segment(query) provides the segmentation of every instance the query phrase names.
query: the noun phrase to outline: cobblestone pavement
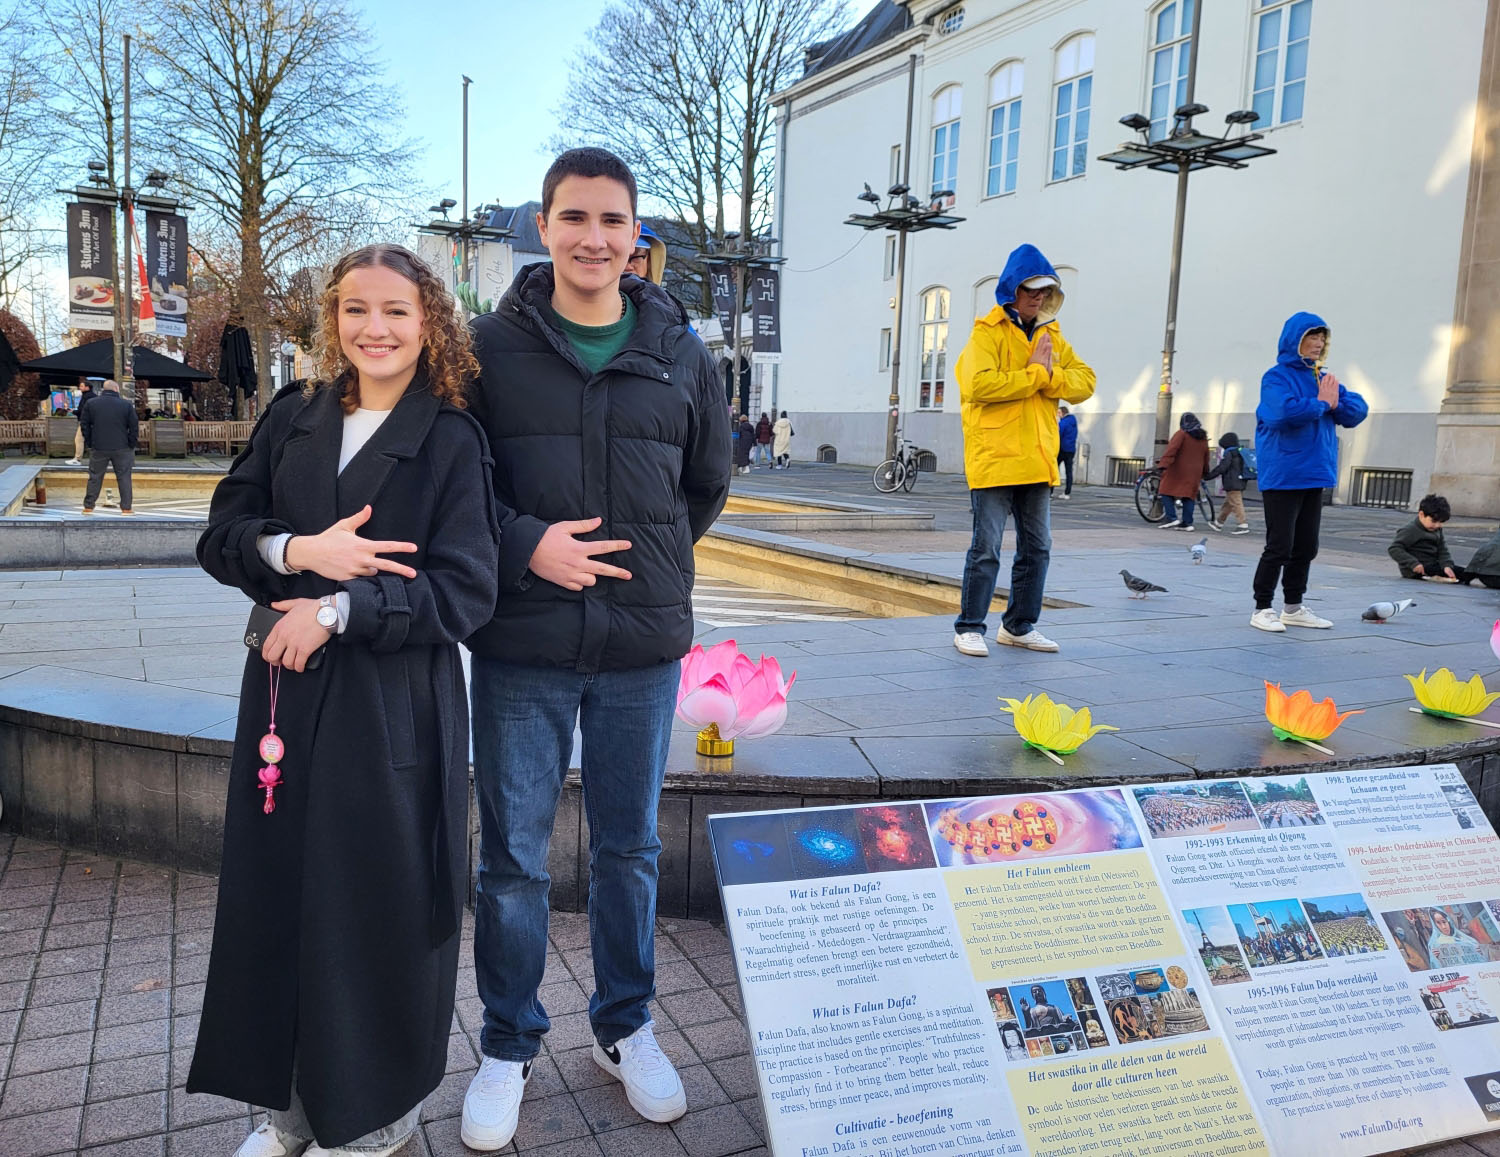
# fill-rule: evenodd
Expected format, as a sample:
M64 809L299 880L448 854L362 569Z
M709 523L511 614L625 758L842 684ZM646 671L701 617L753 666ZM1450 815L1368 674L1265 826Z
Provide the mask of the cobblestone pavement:
M204 988L216 895L216 878L101 857L0 833L0 1157L86 1153L94 1157L228 1157L256 1122L249 1105L184 1091ZM670 1127L643 1122L592 1060L586 1007L592 985L586 916L553 912L542 998L553 1020L523 1102L516 1140L502 1152L549 1157L770 1157L728 941L721 930L704 922L670 919L657 922L657 1039L682 1073L690 1112ZM481 1015L471 961L472 918L467 916L446 1077L425 1103L421 1127L398 1157L457 1157L471 1152L458 1139L462 1098L477 1065ZM1412 1151L1430 1157L1500 1157L1500 1137L1487 1135Z
M216 897L216 879L70 851L0 832L0 1156L27 1157L80 1152L105 1157L228 1157L255 1123L248 1105L184 1091L203 993ZM686 1116L669 1126L644 1123L629 1107L620 1088L592 1062L586 1008L592 985L586 916L554 912L542 996L553 1022L528 1086L516 1139L504 1152L553 1157L765 1157L763 1123L728 943L722 931L702 922L662 919L657 927L658 1041L681 1070L690 1106ZM467 920L446 1078L425 1103L420 1131L400 1152L402 1157L469 1153L459 1140L459 1116L466 1087L477 1066L481 1011L471 962L472 924Z

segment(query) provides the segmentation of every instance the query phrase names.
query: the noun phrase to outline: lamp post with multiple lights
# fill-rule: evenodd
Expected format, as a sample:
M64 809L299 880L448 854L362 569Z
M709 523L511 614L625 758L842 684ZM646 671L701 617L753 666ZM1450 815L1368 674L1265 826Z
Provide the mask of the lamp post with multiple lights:
M897 435L900 405L900 358L904 300L904 272L909 234L930 229L951 230L965 219L946 213L947 202L955 195L951 190L935 190L927 203L910 194L909 186L903 182L891 186L887 191L888 203L881 209L881 197L866 183L858 198L872 206L868 212L850 214L844 223L870 231L879 230L896 233L899 237L895 274L895 313L891 344L891 372L888 405L885 461L897 456Z
M1167 306L1152 461L1158 460L1171 436L1173 369L1184 227L1189 174L1209 167L1244 169L1249 161L1277 152L1258 143L1264 136L1249 129L1260 117L1254 110L1233 111L1224 118L1231 131L1244 127L1239 135L1214 136L1194 129L1193 118L1209 113L1208 107L1194 100L1202 2L1194 5L1184 103L1174 111L1172 132L1158 140L1150 139L1151 119L1138 112L1120 118L1120 123L1140 134L1140 140L1125 142L1115 151L1097 158L1120 169L1146 168L1176 174L1177 186Z

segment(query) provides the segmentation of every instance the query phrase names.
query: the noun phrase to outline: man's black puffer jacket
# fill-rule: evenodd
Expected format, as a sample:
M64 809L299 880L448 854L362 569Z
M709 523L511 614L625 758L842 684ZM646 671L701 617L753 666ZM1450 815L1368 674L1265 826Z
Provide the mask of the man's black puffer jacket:
M684 309L659 287L630 276L620 282L637 309L637 325L626 345L599 373L591 375L549 317L554 275L550 262L522 268L495 310L471 322L481 373L471 411L485 427L495 459L494 483L501 516L500 593L494 619L467 641L474 653L521 665L563 667L585 672L637 668L676 659L686 653L692 641L693 545L722 510L729 488L728 412L713 360L689 326ZM604 522L586 538L629 540L632 549L599 558L632 572L631 580L605 578L577 593L536 577L527 565L548 524L597 516Z

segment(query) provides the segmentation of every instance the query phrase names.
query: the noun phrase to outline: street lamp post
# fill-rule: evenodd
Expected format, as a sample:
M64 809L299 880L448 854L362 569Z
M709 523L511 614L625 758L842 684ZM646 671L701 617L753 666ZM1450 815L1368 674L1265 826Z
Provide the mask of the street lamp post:
M1173 370L1184 228L1189 174L1210 167L1242 169L1253 159L1276 153L1275 149L1256 144L1264 135L1248 130L1260 117L1250 109L1231 112L1225 119L1231 131L1243 125L1246 130L1239 135L1212 136L1193 127L1194 117L1208 113L1208 107L1194 100L1201 17L1204 3L1194 4L1184 103L1174 111L1172 133L1159 140L1150 140L1151 118L1137 112L1120 118L1120 123L1140 134L1141 140L1125 142L1116 151L1097 158L1123 170L1143 167L1176 174L1177 182L1166 317L1152 459L1158 460L1171 436Z
M787 258L770 254L778 239L770 237L744 237L737 233L727 233L721 239L708 237L708 250L694 255L708 265L728 265L733 271L729 332L724 335L730 362L730 379L725 388L733 396L739 383L741 324L744 312L743 306L747 280L751 270L769 268L784 264ZM740 399L741 406L748 405L748 397Z
M891 373L888 405L885 459L889 460L897 457L897 433L900 403L900 356L904 303L904 277L908 234L936 228L950 230L965 219L946 213L946 202L954 194L948 190L935 190L926 204L909 193L909 187L904 183L892 185L887 192L888 202L884 209L880 207L881 197L866 183L857 198L873 206L869 212L851 214L844 223L870 231L879 230L897 234L899 238L895 275L895 314L891 345Z

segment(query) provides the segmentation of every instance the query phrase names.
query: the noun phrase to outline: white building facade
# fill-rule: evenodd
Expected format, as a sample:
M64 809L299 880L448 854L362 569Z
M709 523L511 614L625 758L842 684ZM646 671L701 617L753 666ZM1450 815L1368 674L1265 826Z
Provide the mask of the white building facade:
M1151 455L1160 373L1176 178L1160 171L1120 171L1095 159L1133 136L1117 119L1144 112L1160 137L1183 98L1193 0L884 0L863 25L779 98L783 356L775 405L794 414L800 458L829 446L841 462L872 463L883 457L896 282L894 236L844 226L865 181L880 194L901 178L911 60L915 58L910 184L917 197L951 188L958 227L913 234L908 247L901 342L901 412L905 435L936 454L940 471L962 471L958 387L952 371L975 319L993 307L996 276L1016 244L1035 243L1059 269L1067 297L1059 319L1064 335L1099 375L1096 396L1078 409L1083 477L1096 485ZM1214 437L1230 429L1252 442L1260 376L1273 363L1283 321L1298 309L1321 313L1331 325L1330 369L1371 404L1367 423L1341 435L1339 501L1350 501L1353 470L1410 469L1413 503L1430 481L1453 349L1476 113L1486 35L1486 0L1435 0L1418 7L1381 0L1205 0L1194 98L1212 110L1195 121L1200 131L1224 132L1224 113L1253 108L1273 154L1236 171L1209 169L1190 177L1176 346L1174 416L1193 410Z

